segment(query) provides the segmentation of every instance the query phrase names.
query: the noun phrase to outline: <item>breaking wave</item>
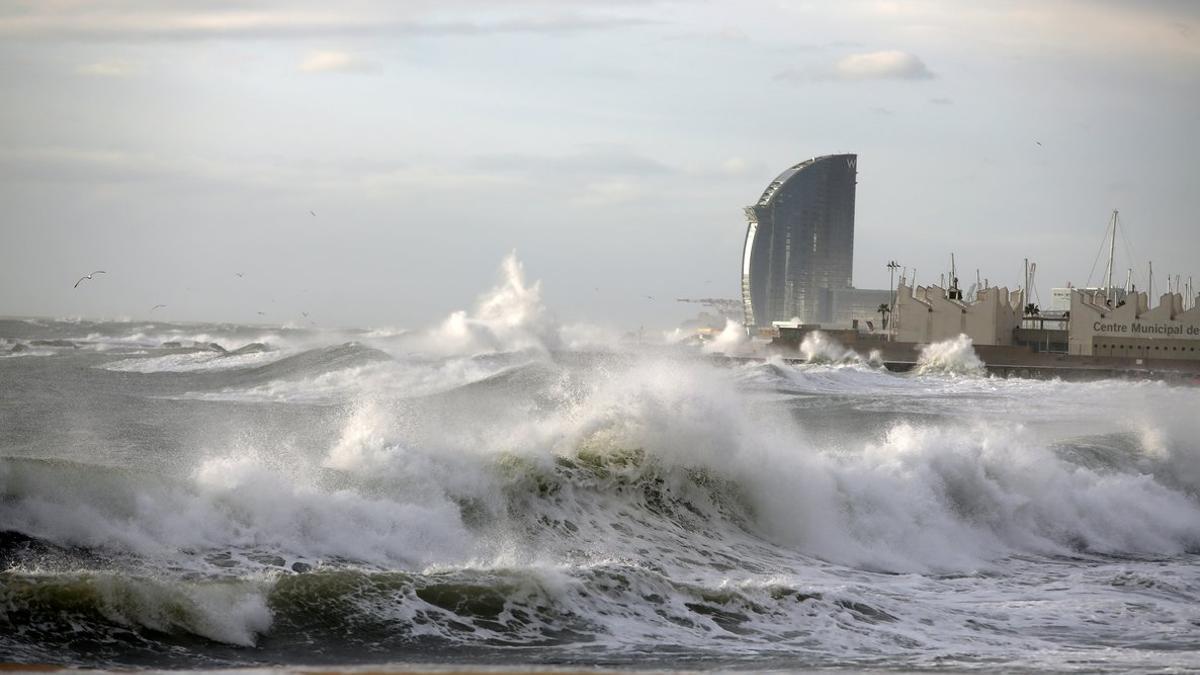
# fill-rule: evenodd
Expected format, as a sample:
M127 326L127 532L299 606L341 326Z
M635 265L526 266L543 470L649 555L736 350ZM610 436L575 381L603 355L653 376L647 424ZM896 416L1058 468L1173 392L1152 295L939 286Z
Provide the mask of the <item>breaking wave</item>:
M972 339L965 335L959 335L957 338L931 344L922 348L916 369L917 374L970 375L981 376L986 374L984 363L975 352Z
M560 348L562 342L559 326L542 303L539 282L530 284L525 281L523 267L513 252L502 262L500 283L480 297L473 312L462 310L454 312L435 329L418 336L415 346L424 351L435 354L466 354L490 352L532 350L543 351Z
M0 473L0 650L4 660L92 665L219 666L297 662L426 661L438 654L510 654L513 647L534 648L552 664L601 657L619 664L761 665L777 655L785 667L932 667L1023 663L1032 649L1065 654L1063 663L1119 669L1139 662L1107 648L1160 644L1163 625L1190 627L1200 595L1186 573L1200 549L1200 390L1157 383L1033 381L978 377L972 345L965 338L927 348L918 377L892 374L816 333L804 342L805 363L743 361L682 350L564 350L586 337L556 325L512 257L501 281L477 306L428 331L395 331L319 347L298 342L222 370L194 353L83 357L61 382L23 381L9 400ZM80 384L81 409L36 409L54 399L37 387ZM1154 598L1140 614L1126 593ZM1064 574L1083 591L1063 593ZM1092 648L1100 661L1071 661Z

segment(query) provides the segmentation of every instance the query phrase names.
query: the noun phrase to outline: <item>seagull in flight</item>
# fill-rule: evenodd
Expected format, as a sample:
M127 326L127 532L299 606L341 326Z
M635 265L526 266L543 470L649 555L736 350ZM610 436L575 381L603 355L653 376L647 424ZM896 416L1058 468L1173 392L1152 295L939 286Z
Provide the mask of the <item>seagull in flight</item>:
M235 276L236 276L239 278L243 278L244 276L244 272L235 272Z
M83 280L92 280L94 275L99 274L106 274L106 272L101 270L97 270L99 271L94 271L89 274L85 275L75 282L74 287L76 289Z
M160 308L165 308L168 306L165 304L157 304L153 307L152 307L150 311L154 311Z
M1040 147L1044 147L1042 143L1039 141L1035 141L1036 145L1037 145Z
M310 211L310 216L311 214L314 218L316 213L311 210Z
M647 295L642 296L652 301L655 299L653 296Z

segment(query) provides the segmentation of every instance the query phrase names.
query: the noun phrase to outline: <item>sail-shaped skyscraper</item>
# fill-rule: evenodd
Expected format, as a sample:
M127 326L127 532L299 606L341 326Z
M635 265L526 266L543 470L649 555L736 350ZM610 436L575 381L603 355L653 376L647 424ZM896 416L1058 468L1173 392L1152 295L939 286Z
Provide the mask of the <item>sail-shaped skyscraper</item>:
M756 204L745 208L748 223L742 260L742 295L747 328L767 328L775 321L798 320L805 323L847 323L853 318L869 318L877 306L870 303L890 301L887 291L857 291L852 285L857 158L854 153L815 157L786 170L767 186Z

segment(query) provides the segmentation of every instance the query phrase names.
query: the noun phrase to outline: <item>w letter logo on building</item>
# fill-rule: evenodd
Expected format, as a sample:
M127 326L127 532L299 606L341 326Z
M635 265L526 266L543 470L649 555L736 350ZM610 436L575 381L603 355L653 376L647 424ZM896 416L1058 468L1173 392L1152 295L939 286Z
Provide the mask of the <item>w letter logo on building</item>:
M845 161L846 161L847 168L853 170L856 166L856 158L852 157L848 157Z

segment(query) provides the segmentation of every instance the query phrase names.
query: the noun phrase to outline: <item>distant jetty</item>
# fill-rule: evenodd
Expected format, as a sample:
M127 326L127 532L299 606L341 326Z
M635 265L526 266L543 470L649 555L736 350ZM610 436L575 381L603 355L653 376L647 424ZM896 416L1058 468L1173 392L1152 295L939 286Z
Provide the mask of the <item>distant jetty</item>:
M1200 385L1200 360L1084 355L1039 351L1029 344L1019 345L972 345L975 354L982 362L987 372L1002 377L1024 377L1042 379L1086 380L1103 379L1149 379ZM884 366L892 372L908 372L918 366L920 352L928 343L889 341L886 334L811 327L780 327L778 336L771 341L768 349L788 362L801 362L806 359L799 358L800 346L807 335L818 331L847 348L865 356L876 351Z

